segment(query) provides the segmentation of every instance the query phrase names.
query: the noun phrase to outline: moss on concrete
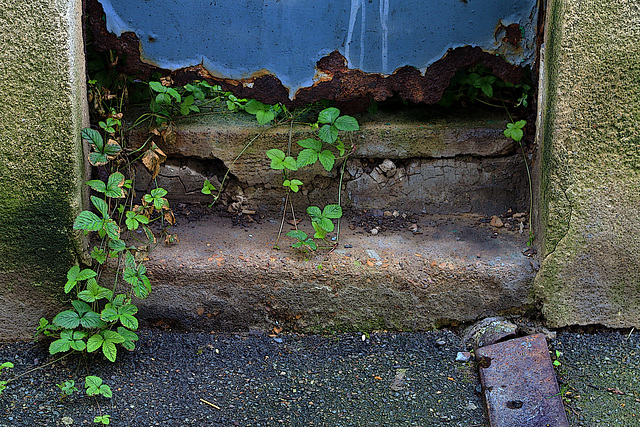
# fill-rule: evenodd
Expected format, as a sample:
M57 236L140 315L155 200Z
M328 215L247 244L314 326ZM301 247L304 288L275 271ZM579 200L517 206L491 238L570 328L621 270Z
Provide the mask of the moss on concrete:
M16 0L0 0L0 97L0 221L0 272L7 273L0 276L43 285L43 290L59 291L69 266L76 262L81 239L72 230L73 221L81 206L81 184L83 180L83 158L80 134L84 116L84 72L80 1L25 2ZM12 285L0 279L0 288L5 289Z
M598 323L614 327L640 326L640 292L640 207L637 202L640 191L640 129L638 122L640 102L640 6L633 1L594 0L588 1L551 1L546 35L544 125L541 146L542 168L541 177L540 214L543 229L542 242L544 258L536 282L537 291L544 304L544 313L555 326Z

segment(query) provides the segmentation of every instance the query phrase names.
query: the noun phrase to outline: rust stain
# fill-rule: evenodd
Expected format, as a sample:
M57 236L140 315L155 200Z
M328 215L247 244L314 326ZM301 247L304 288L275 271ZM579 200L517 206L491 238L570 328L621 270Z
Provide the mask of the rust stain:
M509 44L515 48L518 47L523 37L521 28L519 24L515 23L506 26L501 23L497 26L493 36L497 39L504 31L504 35L501 40L501 41Z
M164 76L170 75L176 85L183 85L197 79L205 79L212 84L216 84L242 98L253 98L268 104L282 103L290 108L305 105L322 100L335 101L337 107L347 113L364 112L372 101L383 101L397 94L404 100L415 103L435 104L440 100L450 81L458 70L481 64L502 80L515 84L519 84L524 74L524 68L508 63L496 55L484 51L478 47L465 46L449 50L444 57L432 64L424 73L412 66L401 67L388 76L348 68L346 60L337 50L322 58L316 64L317 81L311 86L298 90L293 100L289 98L289 91L276 76L269 74L267 70L261 70L249 78L241 80L226 79L214 76L201 65L189 67L173 71L159 68L142 60L140 54L140 42L134 33L126 32L119 38L107 31L102 7L96 0L87 0L87 14L89 27L94 37L92 48L98 52L113 50L120 56L126 57L126 61L121 61L116 65L120 71L143 80L148 80L152 73L157 72ZM514 46L518 45L522 38L519 25L513 24L496 28L496 32L505 31L504 41Z

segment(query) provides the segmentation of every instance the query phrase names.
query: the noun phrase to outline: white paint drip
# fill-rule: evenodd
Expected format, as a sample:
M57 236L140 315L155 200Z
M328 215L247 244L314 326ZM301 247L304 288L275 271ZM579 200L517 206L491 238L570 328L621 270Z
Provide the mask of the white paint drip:
M380 0L380 8L379 12L380 16L380 21L382 32L382 47L381 51L382 71L384 73L388 73L388 22L389 4L389 0Z
M353 35L357 18L358 12L361 12L361 21L360 48L359 68L362 68L364 63L364 47L365 25L365 0L351 0L351 4L349 26L346 43L345 44L345 57L349 64L353 64L350 55L350 46L353 39Z

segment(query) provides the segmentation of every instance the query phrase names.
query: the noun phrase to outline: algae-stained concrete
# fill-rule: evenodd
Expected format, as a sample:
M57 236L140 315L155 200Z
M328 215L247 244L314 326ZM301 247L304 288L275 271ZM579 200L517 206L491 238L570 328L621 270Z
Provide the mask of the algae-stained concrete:
M0 0L0 146L0 274L0 340L31 336L41 314L48 313L55 305L50 291L59 292L69 266L77 261L81 240L72 230L73 221L81 207L81 185L84 177L83 158L80 131L87 118L85 110L85 73L80 0L56 0L45 2L27 2L19 0Z
M537 294L543 302L543 312L554 327L575 324L601 324L612 327L640 327L640 42L640 4L634 0L554 0L549 3L545 41L544 81L541 89L544 93L541 150L542 164L539 206L542 232L538 237L542 248L543 260L535 284Z

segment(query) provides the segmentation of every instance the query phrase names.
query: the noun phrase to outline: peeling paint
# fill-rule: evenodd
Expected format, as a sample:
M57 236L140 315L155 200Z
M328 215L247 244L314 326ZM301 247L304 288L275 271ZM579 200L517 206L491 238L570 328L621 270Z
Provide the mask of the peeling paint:
M319 72L316 65L331 53L337 53L345 59L348 70L385 77L395 75L409 65L422 73L451 52L462 47L478 47L488 54L500 54L508 64L519 66L531 64L535 57L535 41L537 30L537 0L500 0L436 1L348 0L322 2L299 0L278 1L234 0L193 0L188 8L180 0L148 0L140 3L123 0L100 0L104 10L108 31L122 38L135 35L139 41L140 58L144 63L172 71L198 66L216 79L241 81L268 74L284 88L289 99L297 97L300 91L328 78L326 73ZM513 38L516 27L520 33L520 39Z

